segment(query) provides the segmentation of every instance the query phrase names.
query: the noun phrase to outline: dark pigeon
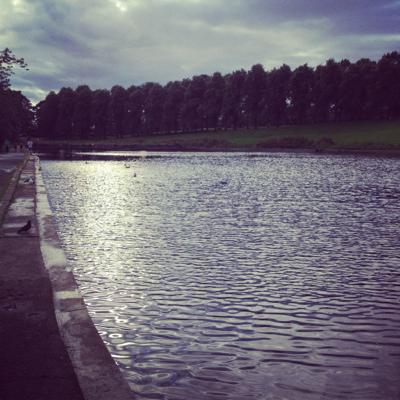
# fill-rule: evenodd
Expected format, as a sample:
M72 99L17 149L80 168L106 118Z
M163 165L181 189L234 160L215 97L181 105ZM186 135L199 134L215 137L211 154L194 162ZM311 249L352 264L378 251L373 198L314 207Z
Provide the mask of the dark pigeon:
M24 226L20 228L17 232L19 234L27 232L31 229L31 220L28 220L28 221Z

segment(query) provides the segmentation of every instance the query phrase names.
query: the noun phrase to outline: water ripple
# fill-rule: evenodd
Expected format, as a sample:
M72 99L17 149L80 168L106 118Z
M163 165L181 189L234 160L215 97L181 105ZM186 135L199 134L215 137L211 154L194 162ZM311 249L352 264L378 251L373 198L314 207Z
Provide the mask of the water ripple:
M187 154L158 155L136 161L130 169L117 161L42 161L43 172L62 241L93 319L104 341L130 383L133 392L138 399L390 399L400 399L400 269L398 232L400 221L400 161L393 159L306 155Z

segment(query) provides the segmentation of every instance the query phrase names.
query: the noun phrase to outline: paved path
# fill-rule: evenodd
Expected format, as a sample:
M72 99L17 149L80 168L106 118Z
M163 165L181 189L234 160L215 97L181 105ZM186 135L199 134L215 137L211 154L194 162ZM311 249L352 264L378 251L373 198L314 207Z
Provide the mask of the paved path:
M31 159L27 164L17 185L14 200L7 212L0 233L0 400L74 400L83 399L73 368L60 335L54 312L51 284L43 264L35 214L35 185L30 182L29 178L34 176L34 163ZM13 170L23 155L13 154L0 157L0 170ZM32 228L28 234L17 235L16 231L26 223L29 218L32 223Z
M4 212L3 207L1 207L3 195L4 195L9 183L10 179L17 168L22 162L24 159L24 153L10 153L4 154L0 153L0 221L1 223L1 218ZM9 200L6 200L7 205Z
M16 153L0 153L0 173L3 172L10 172L14 170L19 162L21 162L24 158L25 154L20 152Z

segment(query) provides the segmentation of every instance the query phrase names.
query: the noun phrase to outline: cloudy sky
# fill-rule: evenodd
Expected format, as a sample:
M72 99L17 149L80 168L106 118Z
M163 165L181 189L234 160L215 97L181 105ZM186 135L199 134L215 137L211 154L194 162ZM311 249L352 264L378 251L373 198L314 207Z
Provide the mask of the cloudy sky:
M42 99L51 90L58 90L63 86L75 87L84 83L93 88L111 88L115 83L126 87L150 81L164 83L198 74L219 71L224 73L261 63L268 69L285 63L293 67L306 63L313 66L323 63L329 58L356 60L365 56L377 60L384 53L400 49L400 0L1 0L0 15L0 48L10 47L18 57L24 57L31 70L27 72L19 70L13 80L13 88L20 90L34 102Z

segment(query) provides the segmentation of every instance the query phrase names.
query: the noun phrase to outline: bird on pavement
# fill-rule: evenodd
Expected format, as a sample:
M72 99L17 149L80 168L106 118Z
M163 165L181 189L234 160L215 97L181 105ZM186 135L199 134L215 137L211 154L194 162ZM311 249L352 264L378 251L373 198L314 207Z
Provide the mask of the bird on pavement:
M31 224L31 220L28 220L28 222L16 232L19 234L24 233L29 231L30 230L32 225Z

